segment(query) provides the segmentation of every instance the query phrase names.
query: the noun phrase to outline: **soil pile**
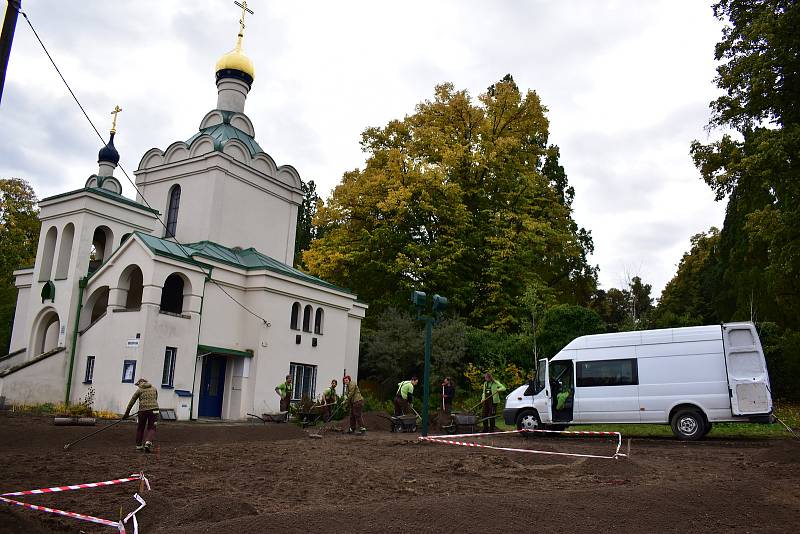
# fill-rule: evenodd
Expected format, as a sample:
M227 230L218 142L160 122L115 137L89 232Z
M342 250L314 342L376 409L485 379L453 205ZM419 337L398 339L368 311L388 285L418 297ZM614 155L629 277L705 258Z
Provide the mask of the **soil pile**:
M153 489L142 493L147 505L138 515L140 532L239 534L246 532L361 532L394 531L446 532L559 530L594 531L598 530L696 532L728 530L751 531L794 531L800 512L800 444L789 440L709 440L690 444L669 440L634 440L631 459L616 460L502 451L420 442L415 433L389 433L373 413L366 415L369 432L362 436L335 431L336 424L304 430L292 424L159 423L156 454L137 453L133 446L134 425L121 424L64 452L63 445L93 429L54 426L45 419L0 416L0 448L4 454L0 469L0 492L106 480L144 471ZM131 484L19 498L28 502L114 519L138 506L132 497L139 484ZM110 532L107 527L0 504L0 533ZM612 454L615 445L603 440L559 439L529 439L511 436L476 437L473 441L519 449L580 454ZM558 509L558 524L537 522L533 507L538 510Z

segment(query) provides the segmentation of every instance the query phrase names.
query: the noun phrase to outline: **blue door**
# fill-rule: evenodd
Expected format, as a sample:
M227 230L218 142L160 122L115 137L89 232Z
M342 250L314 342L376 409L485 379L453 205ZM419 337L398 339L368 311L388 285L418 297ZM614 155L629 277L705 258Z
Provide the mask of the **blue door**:
M201 381L201 387L199 399L198 414L201 417L221 417L225 377L226 357L217 355L208 355L205 358L202 370Z

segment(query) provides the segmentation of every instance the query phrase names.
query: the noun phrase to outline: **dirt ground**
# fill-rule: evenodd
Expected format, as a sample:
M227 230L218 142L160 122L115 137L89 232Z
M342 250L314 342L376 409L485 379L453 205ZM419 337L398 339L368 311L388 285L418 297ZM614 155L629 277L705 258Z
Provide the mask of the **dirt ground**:
M143 470L153 485L143 496L148 505L138 514L141 533L355 532L581 532L615 529L624 532L797 532L800 521L800 441L708 440L691 444L669 440L633 440L630 459L613 460L498 451L419 442L416 434L390 434L387 423L373 414L367 416L368 433L363 436L342 434L335 427L304 430L291 424L159 423L156 454L137 453L133 447L134 424L120 424L65 451L63 445L95 430L90 427L54 427L51 419L0 415L0 493L45 487L115 479ZM136 482L109 487L19 498L27 502L114 519L135 508ZM116 532L110 528L0 503L0 533ZM480 443L528 449L607 455L615 448L607 439L509 437L483 438Z

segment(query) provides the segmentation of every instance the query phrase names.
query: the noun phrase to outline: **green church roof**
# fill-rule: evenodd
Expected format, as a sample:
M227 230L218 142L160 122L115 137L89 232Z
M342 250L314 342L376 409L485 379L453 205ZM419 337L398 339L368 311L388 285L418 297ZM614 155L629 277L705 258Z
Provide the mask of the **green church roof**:
M119 194L97 187L84 187L84 188L63 193L55 195L43 199L39 202L45 202L81 193L90 193L133 207L159 215L158 210L149 207L127 198Z
M254 138L230 124L230 119L234 113L229 111L222 111L223 119L222 123L204 128L187 140L186 144L190 146L197 137L205 134L211 136L214 140L214 149L221 152L225 144L232 139L236 139L246 145L252 157L263 151Z
M134 232L155 254L169 257L195 265L206 265L199 258L208 259L246 270L266 270L316 285L344 292L351 293L348 289L331 284L287 265L260 252L253 248L242 249L236 248L229 248L220 244L209 241L179 245L173 241L160 238L139 232Z

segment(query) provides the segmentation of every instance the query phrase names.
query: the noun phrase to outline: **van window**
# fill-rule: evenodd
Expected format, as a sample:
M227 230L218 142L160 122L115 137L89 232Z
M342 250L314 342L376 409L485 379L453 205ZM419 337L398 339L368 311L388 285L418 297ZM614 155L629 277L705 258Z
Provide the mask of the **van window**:
M616 360L605 360L577 362L577 387L583 387L638 385L638 368L636 359L618 359Z

